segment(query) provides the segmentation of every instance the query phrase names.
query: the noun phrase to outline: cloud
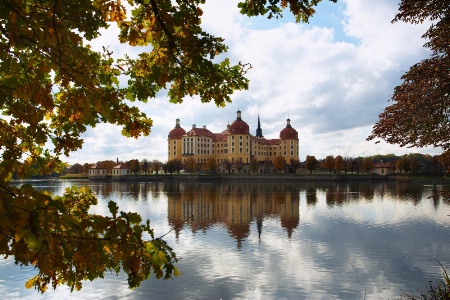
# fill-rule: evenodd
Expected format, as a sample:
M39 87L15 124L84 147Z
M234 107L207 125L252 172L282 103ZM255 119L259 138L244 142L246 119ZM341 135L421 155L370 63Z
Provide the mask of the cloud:
M384 143L376 144L365 140L378 116L388 104L395 86L401 84L400 77L412 65L430 54L422 46L425 41L420 38L430 24L415 25L400 23L391 23L398 9L397 3L387 0L379 0L376 4L366 1L344 1L338 4L320 4L317 9L317 16L311 19L309 24L292 23L292 17L278 20L267 20L261 17L250 18L240 15L236 6L238 1L216 0L207 2L203 7L202 25L205 31L224 38L230 51L222 57L229 57L232 62L251 63L253 68L248 72L251 87L246 91L237 91L232 95L233 103L224 108L217 108L213 103L202 104L197 97L185 99L184 103L176 105L170 104L163 92L145 104L136 104L154 120L151 136L134 141L120 137L120 130L95 130L87 134L84 148L90 149L88 153L83 150L73 156L73 160L83 160L104 155L103 159L113 159L118 155L131 158L167 160L167 134L174 127L176 118L180 118L182 127L189 131L193 123L199 126L205 125L214 132L222 132L236 117L236 111L240 108L244 120L249 124L251 133L255 134L258 113L261 118L263 133L267 138L278 138L280 131L285 127L287 117L291 119L292 126L298 130L300 138L300 155L303 160L308 154L321 158L329 154L352 156L389 153L400 154L412 152L438 153L439 149L404 149ZM102 41L111 43L110 49L119 54L130 51L114 40L115 35L107 33ZM142 51L141 47L132 51Z

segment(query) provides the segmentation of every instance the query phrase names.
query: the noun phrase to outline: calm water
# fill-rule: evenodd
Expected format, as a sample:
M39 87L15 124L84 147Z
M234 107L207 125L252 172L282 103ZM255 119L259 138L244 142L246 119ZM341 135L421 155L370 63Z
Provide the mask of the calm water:
M223 299L397 299L402 293L424 288L428 281L441 278L441 271L436 259L447 267L450 262L450 205L428 198L438 187L419 184L374 183L330 184L305 183L293 184L244 182L234 183L104 183L55 181L34 183L41 188L60 195L67 186L86 184L99 195L100 204L93 210L97 213L107 213L106 203L110 199L115 200L123 211L137 211L145 218L150 219L157 236L170 232L165 237L181 259L178 266L183 275L168 281L151 279L142 283L140 288L132 290L127 288L126 276L108 274L106 278L84 283L81 291L72 293L64 286L40 295L34 290L25 290L24 283L36 273L32 268L21 268L9 260L0 259L0 299Z

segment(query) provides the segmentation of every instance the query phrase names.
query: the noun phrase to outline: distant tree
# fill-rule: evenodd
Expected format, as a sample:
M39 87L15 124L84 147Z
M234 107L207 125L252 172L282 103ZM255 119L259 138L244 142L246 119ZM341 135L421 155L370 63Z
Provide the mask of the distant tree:
M239 158L235 163L236 169L237 169L239 174L241 174L243 166L243 163L241 158Z
M345 165L344 170L346 174L348 170L349 171L352 173L353 173L354 165L354 159L351 157L346 157L342 158L344 159L344 167Z
M307 155L306 158L305 165L306 169L310 171L310 174L312 174L312 171L316 169L318 165L318 162L315 156L311 156Z
M259 164L256 158L254 156L252 159L251 157L250 164L250 170L255 174L258 169Z
M225 170L226 169L228 172L228 174L231 174L231 169L233 164L227 159L224 159L222 163L222 164Z
M176 162L174 160L170 160L165 163L165 168L164 172L172 175L173 173L176 169L175 164Z
M69 171L68 169L69 174L81 174L83 171L83 166L81 164L77 163L75 164L71 166L70 165Z
M144 174L145 176L149 168L149 163L147 159L143 159L142 162L142 169L144 172Z
M321 166L320 167L324 169L329 171L330 175L334 168L335 164L335 160L334 156L330 155L326 157L324 161L323 159Z
M432 165L431 172L434 174L432 175L436 175L441 172L442 172L442 167L439 158L439 156L435 155L437 156L433 156L432 161Z
M157 161L156 159L151 162L151 167L152 171L154 171L158 176L159 170L161 170L162 164L162 162L158 160Z
M403 173L403 171L408 172L410 169L410 162L407 156L403 156L396 161L395 166L396 164L396 169L400 171L400 173Z
M272 164L272 162L267 158L266 158L263 163L264 165L264 171L266 174L269 173L269 170Z
M274 166L274 168L279 174L282 171L284 171L286 167L286 162L284 157L282 156L276 156L273 162Z
M189 173L195 173L197 170L197 164L196 160L192 157L191 156L187 158L184 163L184 169Z
M294 169L294 173L297 173L297 170L300 166L300 162L299 160L291 159L290 162L289 166L293 171Z
M374 165L373 159L369 157L367 157L363 159L361 169L366 173L373 169Z
M89 173L89 170L90 164L86 163L83 164L83 169L82 173L85 174Z
M447 151L442 154L438 156L439 161L443 171L446 176L449 176L450 174L450 151ZM446 195L447 199L449 199L450 200L448 193Z
M178 172L176 173L179 174L180 174L180 172L182 168L182 163L180 159L176 159L172 160L173 162L174 167L174 171Z
M97 164L101 164L103 166L107 169L107 173L112 173L112 169L118 164L114 161L110 160L103 160L105 161L101 161L97 162Z
M411 158L409 162L410 173L413 174L414 174L420 171L422 167L422 164L420 160L415 158Z
M131 173L135 175L138 174L141 169L140 164L140 163L137 159L133 159L129 161L125 164L130 168Z
M211 157L207 159L207 167L206 169L213 174L215 174L217 171L218 165L215 158L213 157Z
M338 173L344 170L345 168L345 163L343 158L341 157L343 156L337 155L335 159L334 170Z
M358 175L362 169L363 163L364 158L362 157L358 157L354 159L353 163L354 167L357 172Z

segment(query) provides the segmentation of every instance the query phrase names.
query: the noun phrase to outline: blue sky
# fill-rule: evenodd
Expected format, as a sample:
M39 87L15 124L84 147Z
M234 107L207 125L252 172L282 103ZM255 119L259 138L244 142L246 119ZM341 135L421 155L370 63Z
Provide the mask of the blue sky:
M243 120L249 124L251 133L255 134L258 114L260 115L263 134L266 138L278 138L281 130L285 127L287 118L291 118L291 125L299 132L301 161L309 154L321 159L328 155L339 155L351 157L393 153L399 155L414 152L438 154L441 150L432 148L420 149L402 148L382 142L377 144L366 141L378 116L386 106L395 86L401 84L400 77L413 64L428 56L429 52L423 48L424 40L420 38L430 24L415 25L400 23L391 23L398 9L398 2L390 0L367 1L363 0L343 0L336 4L324 0L317 8L317 13L308 24L295 23L293 17L286 11L283 19L250 18L240 15L237 6L238 0L213 0L205 4L202 25L206 31L224 38L229 50L226 55L233 62L251 63L253 67L248 74L250 81L249 91L236 91L232 96L233 102L224 108L218 108L213 104L202 104L198 97L186 98L183 104L178 105L170 104L164 92L145 103L135 104L154 120L151 136L136 139L128 139L121 136L119 127L107 124L101 124L87 131L83 136L85 142L82 149L63 159L70 163L91 163L101 160L157 159L167 161L167 134L175 125L175 119L180 118L182 127L187 131L194 125L205 126L213 132L222 132L236 117L236 110L241 109ZM117 55L138 53L142 48L131 48L117 42L117 29L110 27L99 39L92 43L93 47L107 46Z

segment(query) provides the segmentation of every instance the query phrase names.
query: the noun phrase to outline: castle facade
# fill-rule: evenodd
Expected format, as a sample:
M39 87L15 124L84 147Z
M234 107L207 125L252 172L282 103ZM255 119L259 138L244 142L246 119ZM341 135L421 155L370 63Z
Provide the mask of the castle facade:
M290 119L287 119L286 127L280 131L279 139L267 139L263 137L258 115L258 125L255 135L250 134L249 125L242 119L240 110L238 110L236 120L221 133L213 133L204 126L201 128L197 128L195 123L188 132L180 126L180 120L176 118L176 126L168 133L168 159L173 160L177 159L184 163L188 157L193 157L198 164L206 163L211 157L215 159L218 165L222 165L224 161L235 162L240 162L245 165L249 164L253 157L259 162L272 161L277 157L282 156L288 164L292 160L299 160L299 143L298 132L290 125Z

